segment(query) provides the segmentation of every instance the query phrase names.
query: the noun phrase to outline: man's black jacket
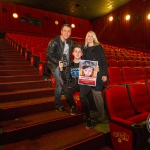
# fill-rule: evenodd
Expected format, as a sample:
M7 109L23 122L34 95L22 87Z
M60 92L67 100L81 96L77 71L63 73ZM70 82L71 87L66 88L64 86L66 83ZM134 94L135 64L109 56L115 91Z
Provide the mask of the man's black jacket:
M50 41L47 48L46 53L46 57L48 60L47 67L52 71L54 71L58 66L59 61L62 59L64 48L65 43L61 40L60 36L59 36L55 38ZM74 43L70 38L66 40L66 42L69 46L69 59L71 58L72 50Z

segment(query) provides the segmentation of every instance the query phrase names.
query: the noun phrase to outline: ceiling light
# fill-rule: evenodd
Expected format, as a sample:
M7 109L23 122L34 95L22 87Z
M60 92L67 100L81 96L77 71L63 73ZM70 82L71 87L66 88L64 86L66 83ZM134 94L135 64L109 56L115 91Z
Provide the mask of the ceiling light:
M127 15L126 18L126 20L129 20L130 19L130 15Z
M55 23L57 25L60 23L56 20Z
M148 16L148 19L150 19L150 13Z
M71 24L71 27L74 28L75 28L75 24Z
M13 13L13 17L16 18L18 18L18 14L17 13Z
M112 21L113 19L112 15L110 18L109 16L109 20Z

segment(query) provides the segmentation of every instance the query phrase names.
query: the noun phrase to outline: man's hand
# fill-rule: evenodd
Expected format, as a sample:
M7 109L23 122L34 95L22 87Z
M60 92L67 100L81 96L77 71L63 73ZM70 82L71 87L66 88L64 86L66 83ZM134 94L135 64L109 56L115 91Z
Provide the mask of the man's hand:
M61 61L59 61L59 67L60 71L63 71L63 62Z
M102 80L104 83L107 79L107 76L102 76Z

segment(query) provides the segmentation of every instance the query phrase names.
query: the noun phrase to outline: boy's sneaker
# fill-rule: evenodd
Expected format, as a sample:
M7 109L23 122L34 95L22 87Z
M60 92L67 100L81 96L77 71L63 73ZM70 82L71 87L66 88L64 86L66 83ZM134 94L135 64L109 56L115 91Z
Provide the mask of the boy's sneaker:
M75 106L72 106L71 111L71 115L77 115L77 111Z
M86 123L86 129L90 129L93 128L93 125L90 118L87 118Z

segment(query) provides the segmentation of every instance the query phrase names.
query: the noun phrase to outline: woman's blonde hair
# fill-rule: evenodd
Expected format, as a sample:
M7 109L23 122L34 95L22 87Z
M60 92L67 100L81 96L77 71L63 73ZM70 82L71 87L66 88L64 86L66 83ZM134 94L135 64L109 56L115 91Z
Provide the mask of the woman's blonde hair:
M96 35L95 32L91 31L90 31L88 32L87 33L85 39L85 47L87 47L88 46L87 37L89 33L92 34L92 35L94 39L93 43L94 41L94 45L99 45L100 43L98 40Z

